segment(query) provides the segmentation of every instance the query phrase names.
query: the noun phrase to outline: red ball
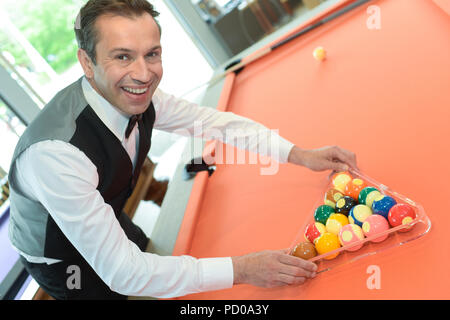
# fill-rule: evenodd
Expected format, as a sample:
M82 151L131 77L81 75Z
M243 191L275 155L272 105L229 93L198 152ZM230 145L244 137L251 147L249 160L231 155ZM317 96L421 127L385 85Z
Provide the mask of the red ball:
M305 239L312 243L316 243L315 242L326 230L325 226L321 223L317 222L313 222L307 225L304 235Z
M388 214L388 217L389 223L392 227L396 227L400 225L403 225L408 224L413 221L416 217L415 209L411 206L406 204L395 204L390 210ZM398 231L404 232L408 231L411 229L411 225L410 227L403 228Z

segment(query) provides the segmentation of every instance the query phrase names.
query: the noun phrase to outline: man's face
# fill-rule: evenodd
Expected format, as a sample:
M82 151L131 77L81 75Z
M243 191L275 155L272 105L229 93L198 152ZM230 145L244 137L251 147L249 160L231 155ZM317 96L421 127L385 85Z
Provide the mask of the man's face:
M95 24L98 35L98 42L96 46L96 64L95 66L83 51L79 49L79 58L88 79L95 90L114 106L129 115L139 114L144 112L148 107L163 74L161 56L162 50L160 42L160 32L154 19L149 14L145 13L138 17L130 18L119 16L104 15L99 17Z

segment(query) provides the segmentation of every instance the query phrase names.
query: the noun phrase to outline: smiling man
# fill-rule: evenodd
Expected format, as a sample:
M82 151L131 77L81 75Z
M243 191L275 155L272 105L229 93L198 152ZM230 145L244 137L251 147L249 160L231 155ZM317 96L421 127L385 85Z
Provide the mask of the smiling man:
M265 130L270 138L274 134L262 125L237 115L199 106L166 94L157 88L162 76L162 50L160 42L161 29L155 18L158 14L146 0L89 0L81 10L76 22L75 31L79 45L78 58L84 70L84 76L57 94L25 131L16 148L10 168L11 204L10 238L28 272L55 299L124 299L129 295L138 296L173 297L195 292L229 288L235 284L244 283L265 287L302 283L315 275L315 265L281 251L263 251L237 257L204 258L160 256L145 251L150 239L121 211L132 192L144 160L150 148L153 128L172 132L181 129L194 136L194 121L201 121L206 129L244 128L248 138ZM269 156L274 156L278 162L289 162L307 167L313 170L343 170L357 165L354 154L338 147L328 147L312 150L304 150L276 135L278 150L269 150ZM258 142L252 138L246 149L254 151L258 149ZM69 282L75 278L77 286Z

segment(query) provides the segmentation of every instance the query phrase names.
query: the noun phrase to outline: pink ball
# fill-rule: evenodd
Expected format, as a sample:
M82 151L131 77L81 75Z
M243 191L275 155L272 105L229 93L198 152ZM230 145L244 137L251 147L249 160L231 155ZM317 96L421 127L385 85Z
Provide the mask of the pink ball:
M343 226L339 232L339 239L342 245L343 246L347 246L363 239L364 239L364 235L362 229L358 225L354 224L348 224ZM355 251L360 249L363 245L364 244L358 244L360 245L351 246L351 247L345 250L349 251Z
M377 234L381 233L389 229L389 224L387 220L382 216L378 214L374 214L370 216L363 222L362 229L366 237L370 237ZM371 241L376 243L384 241L388 236L388 234L379 237L372 240Z

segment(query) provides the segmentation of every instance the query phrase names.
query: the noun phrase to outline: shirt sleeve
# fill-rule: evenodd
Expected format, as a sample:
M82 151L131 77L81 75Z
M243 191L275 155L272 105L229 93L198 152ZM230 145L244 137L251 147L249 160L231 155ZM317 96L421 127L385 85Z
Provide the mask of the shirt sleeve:
M72 145L61 141L43 141L29 147L17 160L17 172L20 172L19 186L23 192L38 200L48 211L60 229L101 278L112 290L125 295L159 297L163 298L179 296L197 292L230 288L233 284L233 271L231 257L197 259L190 256L164 256L143 252L132 242L128 239L115 216L112 207L106 203L97 189L99 178L95 166L85 154Z
M281 163L286 163L290 152L294 144L280 136L276 130L271 130L263 125L252 120L235 114L231 112L221 112L209 107L200 106L194 103L181 99L157 89L153 99L156 115L154 127L156 129L172 132L185 136L200 137L204 139L218 140L224 143L229 144L241 149L267 156Z

